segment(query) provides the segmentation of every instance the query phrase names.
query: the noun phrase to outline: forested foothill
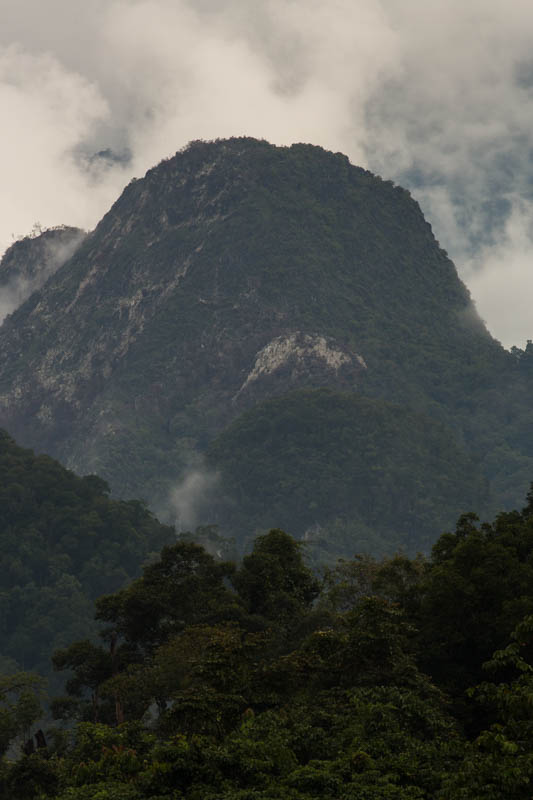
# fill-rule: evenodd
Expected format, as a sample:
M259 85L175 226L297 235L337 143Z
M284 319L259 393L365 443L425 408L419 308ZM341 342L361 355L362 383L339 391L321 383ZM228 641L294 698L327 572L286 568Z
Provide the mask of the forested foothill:
M99 639L72 640L53 654L54 668L67 676L65 693L49 698L54 722L39 730L43 687L37 677L27 673L5 676L0 684L0 745L5 755L0 768L1 796L7 800L30 798L65 800L132 800L174 798L197 800L316 800L323 797L373 800L439 798L530 800L533 766L533 491L523 510L498 514L492 523L481 523L472 512L461 516L454 531L441 535L428 558L355 556L317 574L306 565L305 546L277 528L256 538L253 549L240 563L219 560L186 537L164 547L159 557L146 564L140 577L95 601ZM97 491L88 481L87 495Z
M78 477L51 458L19 447L4 431L0 431L0 672L29 668L47 675L50 671L50 655L53 649L66 645L74 639L97 633L92 618L92 604L99 595L119 588L140 573L142 563L158 553L163 545L175 540L174 530L159 523L140 501L114 501L105 482L96 476Z

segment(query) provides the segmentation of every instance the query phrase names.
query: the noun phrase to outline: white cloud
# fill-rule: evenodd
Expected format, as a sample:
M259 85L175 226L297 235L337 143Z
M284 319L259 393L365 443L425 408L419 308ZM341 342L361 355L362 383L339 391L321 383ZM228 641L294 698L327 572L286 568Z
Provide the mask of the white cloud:
M470 264L470 274L469 285L475 299L480 316L486 320L492 320L492 333L503 343L509 346L515 343L523 347L527 338L533 339L533 323L526 329L523 322L532 321L531 308L533 293L533 203L515 200L512 212L506 223L504 233L494 245L482 248Z
M347 153L353 161L410 186L428 215L443 246L453 255L492 330L508 344L533 336L528 315L519 301L530 289L529 241L516 239L504 217L524 218L527 201L533 197L533 59L530 53L533 6L521 0L434 0L333 0L326 4L315 0L71 0L4 0L0 45L0 101L4 110L0 149L3 189L0 202L0 247L38 221L45 225L62 223L92 227L126 182L193 139L247 134L278 142L307 141ZM130 165L89 173L73 154L107 147L132 149ZM499 320L508 316L501 303L504 295L515 309L513 330L500 328ZM496 298L494 276L499 270L507 290Z
M107 104L98 89L82 76L69 72L51 55L33 55L14 45L0 49L0 106L3 110L0 138L0 172L2 176L2 190L0 194L1 240L5 247L12 237L29 231L37 220L45 226L51 226L66 218L69 223L81 226L97 220L103 208L113 199L117 187L108 185L105 179L92 186L90 174L80 169L73 156L72 149L108 112Z

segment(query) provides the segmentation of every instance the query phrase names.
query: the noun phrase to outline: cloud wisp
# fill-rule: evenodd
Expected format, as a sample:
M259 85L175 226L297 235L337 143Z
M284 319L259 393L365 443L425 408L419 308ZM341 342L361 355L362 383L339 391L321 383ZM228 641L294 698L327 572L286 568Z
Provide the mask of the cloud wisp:
M80 5L58 0L6 0L0 37L0 101L4 110L0 152L3 188L0 198L0 249L8 245L12 236L27 233L35 222L92 227L131 177L140 174L193 139L245 135L259 136L281 145L303 140L347 153L352 161L408 186L421 204L443 246L452 254L492 332L506 344L522 344L533 332L520 300L529 289L531 243L528 222L533 182L533 65L528 34L533 24L533 6L521 0L464 3L457 0L357 0L334 0L326 5L315 0L97 0ZM131 153L131 159L93 159L90 155L109 148L117 154ZM515 310L512 328L502 298Z
M33 293L41 288L49 277L53 274L71 257L86 235L82 230L74 228L61 228L43 232L37 226L32 234L23 241L14 243L6 252L1 262L0 283L0 323Z
M175 525L177 532L191 531L198 525L207 523L202 516L208 508L215 495L219 479L219 474L204 469L194 468L185 473L181 480L171 491L167 505L162 511L161 517Z

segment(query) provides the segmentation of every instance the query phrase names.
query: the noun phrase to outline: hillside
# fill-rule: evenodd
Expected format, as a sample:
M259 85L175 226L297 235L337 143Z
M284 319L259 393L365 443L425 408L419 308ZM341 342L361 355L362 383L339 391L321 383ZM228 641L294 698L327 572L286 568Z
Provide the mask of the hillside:
M117 496L144 496L156 510L171 514L170 493L194 469L202 469L204 455L217 437L218 466L228 468L232 453L222 454L228 426L269 398L324 387L404 408L387 414L407 423L414 442L423 442L430 419L442 432L432 441L448 442L451 449L420 457L416 447L402 451L375 432L379 443L376 463L389 465L388 485L398 481L399 465L426 475L412 523L433 508L422 529L394 535L394 546L425 547L466 502L475 503L482 514L518 503L533 473L528 430L530 381L515 358L493 340L477 316L465 287L409 192L350 164L347 158L310 145L275 147L262 140L244 139L194 143L132 183L68 261L0 327L0 423L21 443L52 454L78 473L96 472L108 481ZM209 523L213 507L223 532L232 533L233 516L222 509L238 502L237 496L197 501L196 522ZM272 487L248 487L258 503L239 523L240 536L266 521L261 508ZM340 513L330 500L307 525L334 524ZM467 463L472 477L449 505L452 489L443 493L431 486L457 485ZM361 461L360 440L349 432L349 468ZM287 485L304 487L307 472L297 463ZM364 497L358 496L340 515L358 517ZM327 406L313 424L325 432L331 429ZM323 442L319 436L306 459L321 459ZM352 553L367 537L342 542ZM259 461L263 458L260 439L249 446ZM297 522L298 499L286 517ZM274 458L286 460L281 440ZM267 453L262 477L273 469ZM229 486L234 478L222 475L221 485ZM248 448L239 433L239 448ZM376 543L384 535L375 528Z
M0 672L9 672L17 668L36 669L49 674L51 652L74 638L85 637L97 631L92 618L92 603L101 594L118 589L138 575L144 561L174 539L174 530L159 524L141 503L112 500L105 482L95 476L80 478L49 457L21 448L4 432L0 430L0 635L1 641Z
M34 292L41 288L49 277L70 258L85 236L84 232L77 228L63 226L43 231L37 229L33 235L14 242L6 251L0 263L0 310L1 318L14 310Z
M430 551L436 529L447 530L465 509L487 506L487 486L476 470L476 465L459 449L443 426L404 407L356 395L323 389L296 391L258 405L227 428L210 446L208 463L221 474L219 507L212 511L239 540L250 538L253 531L267 530L276 524L306 540L319 564L334 559L340 553L348 553L356 542L359 551L385 554L400 549Z

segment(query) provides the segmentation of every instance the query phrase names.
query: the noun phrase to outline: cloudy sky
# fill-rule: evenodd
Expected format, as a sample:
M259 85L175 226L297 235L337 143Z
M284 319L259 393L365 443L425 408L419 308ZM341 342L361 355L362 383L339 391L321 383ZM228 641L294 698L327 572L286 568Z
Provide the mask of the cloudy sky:
M454 259L492 333L507 346L533 338L533 321L530 307L533 296L533 4L521 0L261 0L0 0L0 175L0 251L38 222L45 227L65 223L91 229L132 176L137 176L193 139L249 134L283 145L302 140L345 152L356 163L407 186L420 203L439 240ZM110 148L121 159L116 161L92 158L96 152Z

